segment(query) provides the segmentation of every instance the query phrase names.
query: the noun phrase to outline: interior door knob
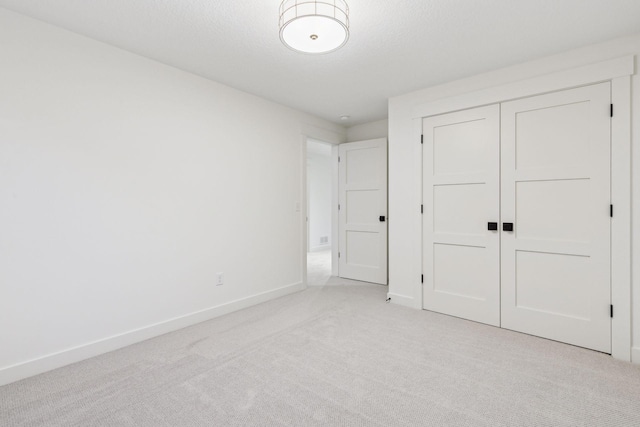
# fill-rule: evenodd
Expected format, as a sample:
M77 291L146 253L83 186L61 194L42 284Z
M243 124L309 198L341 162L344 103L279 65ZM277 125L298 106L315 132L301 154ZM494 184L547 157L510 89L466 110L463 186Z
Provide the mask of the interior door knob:
M380 222L384 222L386 221L386 217L384 216L380 216L379 219Z
M498 229L498 223L496 222L488 222L488 223L487 227L489 231L497 231Z
M503 222L503 231L510 232L514 231L513 230L513 223L509 222Z

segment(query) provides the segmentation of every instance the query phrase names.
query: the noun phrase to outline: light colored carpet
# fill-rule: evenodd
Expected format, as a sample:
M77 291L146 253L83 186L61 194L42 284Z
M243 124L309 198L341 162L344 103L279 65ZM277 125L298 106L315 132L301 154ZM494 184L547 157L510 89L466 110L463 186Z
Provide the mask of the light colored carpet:
M640 426L640 368L591 351L425 311L414 310L385 303L386 287L331 278L328 286L318 286L58 370L0 388L0 426L445 426Z
M331 249L320 251L307 253L307 280L309 285L314 286L319 286L327 284L331 276Z

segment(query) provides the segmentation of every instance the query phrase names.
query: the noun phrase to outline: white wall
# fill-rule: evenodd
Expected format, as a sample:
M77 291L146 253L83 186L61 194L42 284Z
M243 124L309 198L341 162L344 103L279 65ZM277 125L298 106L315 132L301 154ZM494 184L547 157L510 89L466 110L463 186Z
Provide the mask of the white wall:
M389 251L389 291L392 301L421 309L421 290L419 278L421 273L420 259L421 219L418 208L421 201L421 168L419 152L419 133L412 117L416 106L429 102L544 75L631 54L640 55L640 35L629 37L583 48L546 58L422 90L390 99L389 110L389 201L390 230ZM632 248L640 248L640 138L640 78L635 74L632 78L632 133L633 235ZM632 270L633 298L632 302L634 361L640 363L640 252L633 250L632 255Z
M309 213L309 249L312 251L331 248L332 242L332 177L331 146L320 143L309 141L307 154L308 161L307 166ZM327 237L327 243L321 243L321 237ZM315 145L317 148L308 148Z
M388 120L386 119L355 125L347 128L347 137L348 141L353 142L357 141L381 138L388 138Z
M304 135L343 142L347 134L342 127L40 22L0 9L0 236L0 385L301 288L303 287L303 172ZM216 272L224 272L224 286L215 286Z

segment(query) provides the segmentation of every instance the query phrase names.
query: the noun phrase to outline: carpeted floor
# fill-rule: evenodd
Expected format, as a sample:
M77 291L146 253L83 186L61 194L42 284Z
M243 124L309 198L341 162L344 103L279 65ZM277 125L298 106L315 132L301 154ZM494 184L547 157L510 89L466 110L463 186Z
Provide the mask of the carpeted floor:
M307 253L307 281L310 286L321 286L327 284L331 276L331 249L320 251Z
M433 313L385 303L386 287L332 278L323 286L315 286L300 292L29 379L0 388L0 426L455 426L640 426L640 367L613 360L610 356L554 342Z

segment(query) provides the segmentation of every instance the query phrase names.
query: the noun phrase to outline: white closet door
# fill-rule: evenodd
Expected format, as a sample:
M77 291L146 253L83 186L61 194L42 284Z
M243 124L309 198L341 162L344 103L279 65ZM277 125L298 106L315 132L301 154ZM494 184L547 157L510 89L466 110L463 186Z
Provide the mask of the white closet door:
M371 140L341 144L339 148L340 161L339 174L339 200L340 205L339 222L340 235L339 248L339 273L340 277L387 285L387 139L382 139Z
M502 104L502 225L513 223L513 231L502 231L502 327L610 353L611 348L610 295L610 84L602 84L528 98Z
M423 308L484 323L499 326L500 320L499 231L497 231L499 218L499 105L495 105L423 119L423 201L424 205L423 224ZM490 228L488 222L493 222L494 226Z

